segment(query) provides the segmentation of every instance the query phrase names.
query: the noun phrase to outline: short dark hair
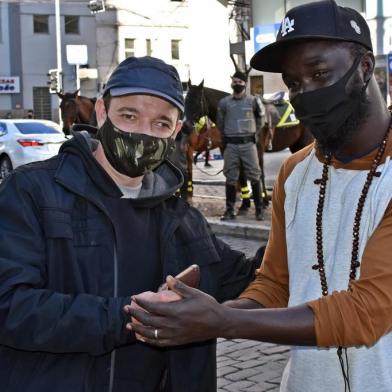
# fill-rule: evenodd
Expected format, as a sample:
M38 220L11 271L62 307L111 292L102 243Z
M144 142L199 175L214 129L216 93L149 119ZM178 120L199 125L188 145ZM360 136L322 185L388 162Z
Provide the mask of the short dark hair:
M111 98L112 98L110 94L110 91L109 91L107 92L106 92L102 98L103 100L106 111L108 111L110 106Z
M369 49L362 45L358 43L354 42L341 42L338 44L340 44L347 48L350 52L353 58L355 58L361 55L363 55L369 51Z

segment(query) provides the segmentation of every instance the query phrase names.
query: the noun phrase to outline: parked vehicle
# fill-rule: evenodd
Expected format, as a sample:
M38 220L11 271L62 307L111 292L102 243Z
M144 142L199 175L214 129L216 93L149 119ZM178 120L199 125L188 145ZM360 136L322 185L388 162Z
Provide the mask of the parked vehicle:
M62 143L67 140L59 125L54 122L46 120L20 119L0 119L0 181L6 177L12 170L21 165L36 161L47 159L57 154Z

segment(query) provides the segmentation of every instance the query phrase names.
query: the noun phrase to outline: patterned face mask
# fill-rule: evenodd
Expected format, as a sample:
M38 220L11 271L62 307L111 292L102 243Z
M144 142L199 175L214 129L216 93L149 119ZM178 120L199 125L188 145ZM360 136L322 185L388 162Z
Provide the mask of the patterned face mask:
M155 137L140 133L133 133L125 132L115 127L107 115L106 121L98 131L97 136L101 143L106 157L113 168L119 172L129 177L138 177L146 174L154 169L166 159L175 148L174 140L172 137L164 138Z

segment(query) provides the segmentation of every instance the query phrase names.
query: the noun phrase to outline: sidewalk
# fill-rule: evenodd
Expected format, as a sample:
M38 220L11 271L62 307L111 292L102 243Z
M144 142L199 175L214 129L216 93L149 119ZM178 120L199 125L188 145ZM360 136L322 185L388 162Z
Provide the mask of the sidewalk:
M223 214L225 209L225 177L221 171L223 167L223 160L210 160L211 168L205 168L202 162L198 162L197 166L193 168L194 195L190 201L190 203L201 211L207 219L216 234L230 235L245 238L252 238L266 241L270 230L271 212L270 205L265 211L265 220L259 222L255 218L255 212L253 202L249 212L246 216L237 216L235 220L231 221L221 221L220 218ZM277 173L282 162L290 153L286 151L281 152L265 154L264 160L265 178L266 184L270 195ZM239 208L241 202L238 194L236 207Z
M213 196L205 195L207 189L203 189L203 194L199 194L199 186L195 185L194 197L188 202L192 205L200 210L206 218L214 232L217 234L230 235L245 238L250 238L267 241L270 228L271 212L270 206L265 209L265 220L261 221L257 221L255 218L255 210L253 204L245 216L237 216L233 221L221 221L220 218L222 216L225 209L225 198L222 196ZM224 188L216 185L214 186L203 186L203 188L213 188L212 191L217 192L217 188ZM237 208L241 205L239 200L237 204L238 204Z

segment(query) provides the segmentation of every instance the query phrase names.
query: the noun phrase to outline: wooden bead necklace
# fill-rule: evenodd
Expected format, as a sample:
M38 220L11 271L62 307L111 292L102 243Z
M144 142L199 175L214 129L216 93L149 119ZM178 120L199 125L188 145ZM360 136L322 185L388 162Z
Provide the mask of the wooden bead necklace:
M374 177L379 177L381 173L376 171L380 163L385 150L388 137L391 126L390 125L380 145L369 172L359 198L355 215L353 227L353 242L349 278L348 290L351 291L351 283L356 277L356 271L360 264L358 260L359 240L360 223L363 209L370 186ZM317 264L312 265L312 269L319 271L322 294L324 296L328 296L328 287L326 277L324 260L322 222L324 205L326 190L326 186L328 179L328 167L330 166L332 157L330 153L324 156L324 161L322 173L322 178L314 181L315 184L320 184L319 196L316 214L316 234L317 256Z
M356 272L361 263L358 261L359 239L360 224L363 209L368 192L374 177L378 177L382 174L376 170L379 165L384 154L390 130L392 126L392 120L380 145L369 172L359 198L355 214L352 234L353 240L349 278L348 291L352 290L351 284L356 278ZM319 271L322 295L327 297L328 293L328 287L326 278L323 247L323 241L322 222L324 205L326 190L326 186L328 179L328 169L331 163L332 157L331 153L324 156L324 161L321 179L317 179L313 182L317 185L320 185L318 203L316 213L316 235L317 257L317 264L312 265L312 269ZM347 352L347 348L338 347L337 353L339 358L340 363L345 385L345 390L351 391L349 374L349 370ZM343 349L345 354L345 364L342 355Z

